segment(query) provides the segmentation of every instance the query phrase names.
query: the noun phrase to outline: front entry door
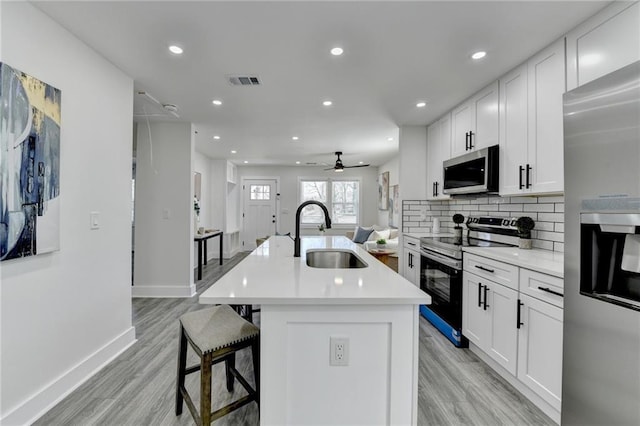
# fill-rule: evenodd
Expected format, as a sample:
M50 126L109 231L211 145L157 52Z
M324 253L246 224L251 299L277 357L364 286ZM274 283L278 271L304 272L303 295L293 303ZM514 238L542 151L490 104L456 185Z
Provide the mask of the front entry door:
M253 250L256 246L256 239L274 235L276 231L276 195L277 188L275 179L248 179L244 181L243 190L244 209L243 210L243 250Z

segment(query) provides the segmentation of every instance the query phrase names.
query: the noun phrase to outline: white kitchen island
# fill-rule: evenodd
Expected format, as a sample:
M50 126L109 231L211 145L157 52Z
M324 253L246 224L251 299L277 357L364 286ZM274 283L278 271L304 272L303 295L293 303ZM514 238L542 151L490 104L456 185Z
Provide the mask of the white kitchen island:
M417 421L419 305L432 302L429 296L345 237L302 237L300 258L293 258L293 241L284 235L270 238L201 295L199 301L204 304L261 304L261 390L260 418L262 425L301 425L305 424L344 425L358 424L367 425L415 425ZM348 249L354 251L369 266L356 269L326 269L309 267L306 263L306 250L315 249ZM330 342L332 338L346 338L348 343L343 356L349 359L346 366L330 365Z

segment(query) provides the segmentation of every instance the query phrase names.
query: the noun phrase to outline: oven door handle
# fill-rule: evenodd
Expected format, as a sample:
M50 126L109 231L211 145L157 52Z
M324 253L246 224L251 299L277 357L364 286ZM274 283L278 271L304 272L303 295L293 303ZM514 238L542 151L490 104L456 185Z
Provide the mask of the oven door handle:
M421 248L421 254L428 259L445 265L454 269L460 270L461 268L460 262L449 258Z

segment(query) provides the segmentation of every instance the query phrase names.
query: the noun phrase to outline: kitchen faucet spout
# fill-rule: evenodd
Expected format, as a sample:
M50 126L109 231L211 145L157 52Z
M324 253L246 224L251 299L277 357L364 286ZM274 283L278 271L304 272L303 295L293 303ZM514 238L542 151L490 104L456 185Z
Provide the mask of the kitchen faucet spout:
M301 203L296 212L296 217L294 245L294 257L300 257L300 231L301 213L304 208L309 205L317 205L323 210L325 221L325 227L329 230L331 227L331 219L328 211L325 205L318 201L312 200Z

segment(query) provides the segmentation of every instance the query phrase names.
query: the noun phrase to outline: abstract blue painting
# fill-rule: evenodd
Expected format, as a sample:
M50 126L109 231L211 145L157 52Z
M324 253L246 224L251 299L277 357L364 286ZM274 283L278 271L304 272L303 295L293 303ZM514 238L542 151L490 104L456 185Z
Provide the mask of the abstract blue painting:
M35 78L0 62L0 260L4 261L59 250L60 220L60 147L61 91Z

